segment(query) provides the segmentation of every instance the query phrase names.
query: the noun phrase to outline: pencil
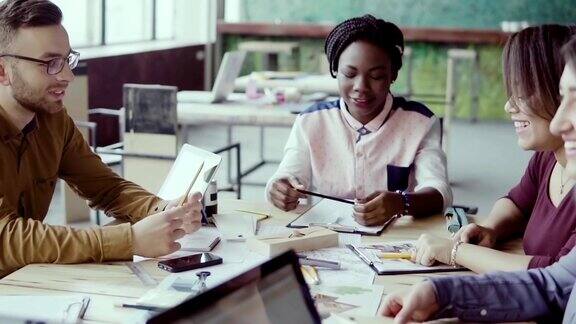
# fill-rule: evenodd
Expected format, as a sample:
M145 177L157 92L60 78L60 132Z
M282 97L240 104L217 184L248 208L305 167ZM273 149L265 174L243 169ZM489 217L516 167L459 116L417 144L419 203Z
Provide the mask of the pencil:
M247 213L258 215L264 216L263 218L259 218L258 220L265 219L271 216L270 215L270 214L248 210L240 209L236 209L236 211Z
M181 199L181 200L178 204L178 206L182 206L186 203L187 199L188 196L201 171L202 171L204 165L204 161L203 161L198 169L196 174L188 187L184 195Z
M309 191L300 189L296 189L298 192L309 195L314 196L341 202L354 205L355 203L352 201L336 197L326 195Z
M301 266L301 270L305 280L308 284L315 285L319 284L319 280L317 276L314 276L314 274L310 268L311 267Z
M161 307L144 305L134 304L121 303L117 303L113 306L123 308L129 308L157 312L161 312L166 310L166 308Z
M315 282L315 284L319 284L320 282L319 276L317 271L315 267L313 266L307 266L308 270L313 276L313 278Z
M381 259L406 259L410 260L412 257L411 253L409 252L382 252L384 253L379 253L377 256Z

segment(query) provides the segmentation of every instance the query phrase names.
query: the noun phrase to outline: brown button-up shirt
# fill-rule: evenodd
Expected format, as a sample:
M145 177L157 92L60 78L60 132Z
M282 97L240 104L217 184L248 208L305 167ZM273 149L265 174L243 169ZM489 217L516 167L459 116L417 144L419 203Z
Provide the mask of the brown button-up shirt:
M73 263L131 259L133 252L133 240L130 224L84 229L74 229L66 226L54 226L43 224L58 178L65 180L78 194L88 200L91 207L104 210L107 215L132 223L165 207L166 202L136 185L119 177L94 154L65 110L54 114L37 114L34 120L21 131L11 123L4 109L0 106L0 277L31 263Z

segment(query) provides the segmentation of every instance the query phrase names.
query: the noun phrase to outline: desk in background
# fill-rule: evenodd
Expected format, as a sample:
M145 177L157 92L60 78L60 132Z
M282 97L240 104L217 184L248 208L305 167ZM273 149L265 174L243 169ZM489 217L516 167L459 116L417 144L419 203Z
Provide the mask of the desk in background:
M241 172L240 179L241 179L253 172L267 163L278 163L278 161L266 160L264 152L264 132L263 127L284 127L291 128L295 120L297 115L291 112L288 106L265 104L259 104L247 102L203 103L187 103L179 102L177 110L178 122L181 127L182 141L187 143L188 139L189 127L195 125L218 125L227 126L227 145L231 145L232 141L232 131L234 126L260 126L259 148L260 161ZM233 184L233 179L231 175L231 163L228 163L227 173L229 182ZM231 160L230 151L227 160Z
M339 96L338 84L336 79L327 74L312 75L300 72L282 72L267 71L263 72L254 72L251 74L237 78L235 82L235 90L242 92L246 90L246 86L251 78L258 88L278 88L293 87L303 94L309 94L319 92L324 92L331 96Z
M84 264L72 265L36 264L27 266L11 274L0 280L0 290L3 294L26 295L51 295L77 293L89 295L92 299L85 317L86 321L103 322L125 322L140 311L114 307L114 304L121 302L134 302L151 287L144 286L124 263L109 263L107 264ZM379 237L362 237L363 243L368 243L416 239L424 232L446 237L450 234L445 230L445 219L440 215L423 219L407 219L389 228ZM225 213L240 209L271 210L272 217L265 222L273 222L277 224L287 224L307 209L302 205L294 212L284 212L264 204L239 200L222 200L219 205L220 211ZM441 273L433 274L416 274L377 276L373 284L383 285L386 293L418 283L428 276L445 275ZM159 282L170 274L158 269L155 260L148 260L143 263L147 272ZM518 244L507 246L508 250L518 251ZM451 272L450 275L468 274L471 272Z

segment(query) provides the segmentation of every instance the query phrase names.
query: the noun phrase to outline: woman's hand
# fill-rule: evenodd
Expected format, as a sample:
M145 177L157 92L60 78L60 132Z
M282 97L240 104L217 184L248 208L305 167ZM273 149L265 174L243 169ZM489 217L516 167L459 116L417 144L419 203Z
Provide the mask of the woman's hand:
M450 257L454 242L450 239L443 238L428 234L422 234L419 238L415 245L415 250L412 256L412 261L426 266L432 266L437 261L446 264L450 264Z
M465 243L474 244L485 247L492 248L496 245L497 240L495 231L493 229L475 224L469 224L458 231L454 236L454 241L460 240Z

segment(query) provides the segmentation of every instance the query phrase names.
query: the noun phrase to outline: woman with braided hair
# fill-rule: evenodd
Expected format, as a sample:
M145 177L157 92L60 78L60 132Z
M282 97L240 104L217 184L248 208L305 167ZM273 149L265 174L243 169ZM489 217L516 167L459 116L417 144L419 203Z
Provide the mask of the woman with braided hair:
M277 171L268 183L266 190L268 200L283 210L292 210L297 207L299 198L305 197L295 189L307 189L346 199L355 199L354 216L357 222L363 225L374 225L383 224L395 215L406 215L421 216L438 213L451 204L452 194L447 180L445 156L441 148L441 131L439 121L429 109L420 103L393 96L390 92L390 86L396 79L401 66L404 47L403 34L395 24L368 15L347 20L337 25L328 36L325 43L325 52L330 65L330 72L338 81L340 98L334 101L317 103L300 114L297 118L285 148L285 155Z

